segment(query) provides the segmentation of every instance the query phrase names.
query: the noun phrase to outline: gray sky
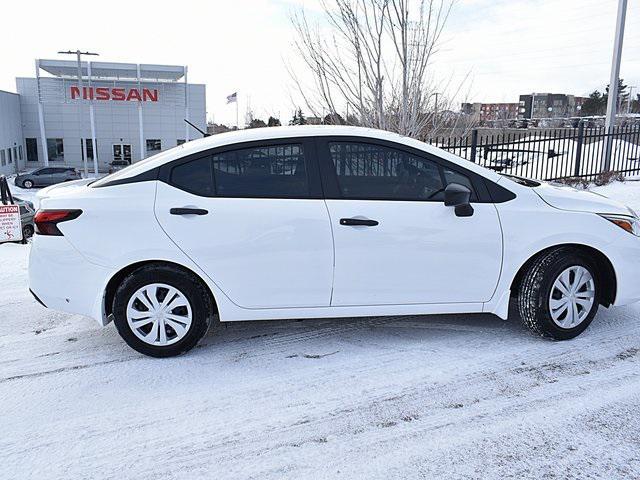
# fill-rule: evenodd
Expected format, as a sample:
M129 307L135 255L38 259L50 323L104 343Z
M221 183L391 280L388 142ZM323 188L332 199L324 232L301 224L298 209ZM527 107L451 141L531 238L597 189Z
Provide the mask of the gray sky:
M173 2L111 0L108 4L92 4L85 1L65 0L34 2L9 0L2 4L3 47L0 52L3 67L0 73L0 89L15 91L15 76L34 76L34 58L61 58L55 51L79 48L100 52L100 60L142 63L187 64L190 82L207 84L207 117L226 123L235 123L235 106L225 104L226 95L239 91L241 118L249 102L256 116L266 119L271 114L281 117L284 123L291 117L296 99L294 89L284 66L285 60L296 69L301 68L291 46L293 31L288 17L294 9L303 7L313 16L320 12L317 0L262 0L204 1L184 0ZM602 90L608 82L613 41L617 0L457 0L432 67L432 73L437 82L457 84L468 75L464 96L471 101L517 101L519 94L535 91L584 95L597 88ZM627 84L640 86L640 0L630 0L628 10L621 74Z

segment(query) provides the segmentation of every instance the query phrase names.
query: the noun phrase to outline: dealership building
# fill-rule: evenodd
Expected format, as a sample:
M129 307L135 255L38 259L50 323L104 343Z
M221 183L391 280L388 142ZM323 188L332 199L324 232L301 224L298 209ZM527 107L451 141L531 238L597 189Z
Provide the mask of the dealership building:
M11 174L28 168L49 165L69 165L83 169L86 161L89 170L108 171L110 162L119 161L131 163L201 136L200 132L187 124L185 119L206 132L206 93L204 85L187 83L187 66L97 62L81 62L81 69L76 61L56 60L36 60L35 77L16 79L16 94L0 91L0 174Z

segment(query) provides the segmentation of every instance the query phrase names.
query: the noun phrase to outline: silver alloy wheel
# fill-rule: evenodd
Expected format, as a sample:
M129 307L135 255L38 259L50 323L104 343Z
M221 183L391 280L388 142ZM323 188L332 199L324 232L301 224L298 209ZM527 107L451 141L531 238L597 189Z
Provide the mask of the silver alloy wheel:
M140 288L132 295L127 304L126 315L128 324L134 334L145 343L155 346L165 346L173 344L185 337L191 327L192 319L192 311L190 303L184 294L174 287L160 283L153 283Z
M579 266L573 266L564 270L557 278L552 286L549 301L549 308L552 319L560 328L574 328L585 320L592 308L595 300L595 282L590 272L585 267Z

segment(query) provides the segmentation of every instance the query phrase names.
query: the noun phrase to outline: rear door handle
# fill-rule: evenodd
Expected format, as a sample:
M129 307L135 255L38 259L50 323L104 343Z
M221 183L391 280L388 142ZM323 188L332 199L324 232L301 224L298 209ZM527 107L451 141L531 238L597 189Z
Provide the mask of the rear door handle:
M209 210L204 209L184 207L180 208L170 208L170 214L175 215L207 215Z
M356 218L343 218L339 220L340 225L351 226L376 226L380 223L375 220Z

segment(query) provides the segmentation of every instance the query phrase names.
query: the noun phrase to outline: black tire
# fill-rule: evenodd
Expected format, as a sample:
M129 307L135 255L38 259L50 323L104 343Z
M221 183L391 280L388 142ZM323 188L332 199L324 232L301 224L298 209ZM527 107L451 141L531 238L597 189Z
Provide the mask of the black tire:
M559 248L542 254L531 263L523 276L517 295L517 309L522 322L535 334L557 340L565 340L574 338L583 332L591 323L597 311L600 300L600 277L592 261L585 255L574 249L568 248ZM550 311L549 300L554 282L563 271L572 266L578 266L586 268L592 276L594 283L594 302L584 320L573 328L563 328L554 322Z
M34 233L34 229L33 225L29 224L23 226L23 238L26 239L32 237Z
M125 277L116 291L113 302L113 311L114 323L120 335L129 346L142 354L154 357L170 357L179 355L192 349L206 333L210 326L214 325L214 305L208 290L202 282L191 273L169 265L148 265L140 268ZM176 343L163 346L152 345L138 338L129 325L126 314L128 302L134 293L146 285L156 283L166 284L177 289L186 297L190 304L192 312L192 322L185 336Z
M33 181L29 180L26 180L22 182L22 184L23 188L28 189L34 188L33 187L34 185Z

